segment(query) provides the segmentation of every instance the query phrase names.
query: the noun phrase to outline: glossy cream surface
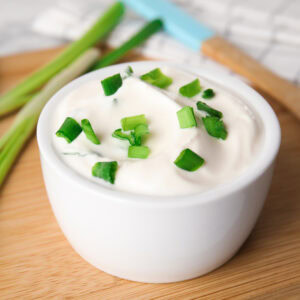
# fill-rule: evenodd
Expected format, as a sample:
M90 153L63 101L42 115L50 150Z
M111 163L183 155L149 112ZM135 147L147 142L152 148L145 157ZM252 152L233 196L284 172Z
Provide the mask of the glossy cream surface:
M82 84L62 99L54 115L51 126L53 133L53 145L61 159L72 169L88 179L108 188L140 194L149 195L184 195L198 193L234 179L247 169L254 160L260 150L264 133L259 117L245 103L236 93L227 91L226 88L187 72L168 67L162 67L162 72L171 77L174 82L166 89L159 89L139 79L139 76L152 69L134 70L134 75L127 77L121 69L121 74L126 77L121 88L113 96L105 96L100 83L103 78ZM113 131L121 127L120 120L124 117L133 116L144 113L148 121L150 133L145 143L152 151L147 159L132 159L127 157L129 142L111 137ZM55 137L55 133L63 122L66 117L72 117L80 123L81 119L88 118L101 141L101 145L93 145L82 132L76 140L69 144L62 138ZM195 103L200 100L223 113L223 120L229 135L226 140L220 140L211 136L205 131L201 118L207 114L197 110ZM195 172L189 172L178 168L173 162L184 148L189 148L205 159L204 165ZM118 161L119 167L116 174L116 179L113 185L101 179L93 177L91 173L92 166L98 161ZM201 97L201 93L191 98L182 97L178 91L180 87L197 78L199 78L202 89L212 88L216 94L214 98L206 100ZM176 112L186 105L193 106L198 126L193 128L180 129Z

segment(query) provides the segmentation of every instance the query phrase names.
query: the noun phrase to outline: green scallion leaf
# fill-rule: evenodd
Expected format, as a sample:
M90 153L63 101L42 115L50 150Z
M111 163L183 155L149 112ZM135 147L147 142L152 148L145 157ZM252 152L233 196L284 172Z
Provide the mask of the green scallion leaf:
M197 125L196 118L195 120L194 112L193 108L189 106L186 106L181 109L182 110L177 111L177 115L180 127L181 128L187 128L196 127Z
M143 124L147 125L147 120L144 114L140 114L142 115L130 116L132 117L126 117L121 119L121 125L123 130L126 131L130 130L134 130L138 125Z
M105 95L108 96L115 94L118 89L122 86L122 79L120 74L119 73L102 80L101 82L104 92Z
M204 163L205 162L204 159L190 149L186 148L181 152L174 162L175 165L180 168L191 172L195 171L201 167Z
M122 132L122 131L121 127L120 129L115 130L112 135L112 137L122 140L128 140L131 146L132 145L136 145L136 142L135 137L133 133L134 132L130 132L129 134Z
M209 89L211 88L204 90L202 96L202 98L206 99L210 99L214 97L215 95L214 91L212 90L214 89Z
M136 158L145 159L149 156L150 152L150 151L149 147L145 146L129 146L128 151L128 157L131 158Z
M201 110L207 112L210 116L214 116L218 118L222 118L223 116L222 112L219 111L214 109L206 104L206 103L199 101L198 100L197 105L198 110Z
M156 19L151 21L144 26L121 45L117 48L105 55L93 66L92 70L94 70L105 67L114 63L118 61L123 57L131 50L136 47L140 45L144 42L151 36L155 33L162 29L163 25L162 20Z
M172 84L173 80L169 77L162 73L162 71L158 68L155 69L139 77L141 78L142 80L147 82L152 85L156 86L163 89L168 87L168 86Z
M77 121L70 117L67 117L64 122L56 133L56 136L61 137L62 137L69 143L70 143L76 139L82 131L82 130L81 126L77 123Z
M200 83L199 79L195 79L194 81L190 82L190 83L183 86L179 89L179 93L184 96L190 98L200 93L201 89Z
M81 121L81 125L82 129L85 134L87 138L88 139L93 143L97 145L101 144L100 143L100 141L96 135L89 120L88 119L84 119L82 120Z
M212 116L208 116L202 119L205 127L209 135L210 135L219 139L221 139L225 140L227 137L227 131L223 122L223 121L216 117Z
M118 167L118 163L115 161L111 161L113 162L98 162L93 166L92 171L92 175L95 177L97 177L109 182L112 184L114 184L116 173Z

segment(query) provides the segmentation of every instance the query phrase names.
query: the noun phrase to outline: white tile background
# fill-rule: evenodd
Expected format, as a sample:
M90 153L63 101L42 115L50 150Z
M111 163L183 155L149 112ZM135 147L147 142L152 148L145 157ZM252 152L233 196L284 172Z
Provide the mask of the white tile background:
M195 17L211 27L277 73L300 85L300 0L172 0ZM6 0L0 0L0 56L28 50L40 49L55 46L78 37L113 0ZM180 44L163 33L155 35L140 49L141 53L150 57L178 61L216 69L222 72L229 72L227 69ZM108 41L111 46L117 46L126 39L142 25L145 21L128 11L124 21L113 33Z

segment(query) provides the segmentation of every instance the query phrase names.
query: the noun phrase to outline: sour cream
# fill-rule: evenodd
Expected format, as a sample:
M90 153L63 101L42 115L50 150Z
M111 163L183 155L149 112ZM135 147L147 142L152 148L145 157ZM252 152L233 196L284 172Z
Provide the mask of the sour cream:
M140 75L149 71L137 72L123 80L123 85L113 96L105 96L100 83L103 78L83 84L67 95L58 106L52 122L53 144L59 156L72 169L88 179L106 187L117 190L147 195L185 195L201 192L234 179L247 169L259 152L264 134L260 119L237 95L203 78L199 78L202 89L212 88L216 96L209 100L202 99L201 93L191 98L182 97L177 90L198 77L193 74L165 67L161 68L162 72L173 79L173 83L166 89L159 89L139 79ZM121 126L120 121L123 117L145 114L148 121L150 133L145 144L152 150L147 159L133 159L127 157L129 142L111 137L112 133ZM71 117L79 122L83 119L88 119L91 123L96 134L101 140L101 145L93 145L82 132L76 140L69 144L62 138L55 137L55 133L67 116ZM227 140L219 140L209 135L204 127L201 118L207 114L197 110L195 103L200 100L223 113L223 121L228 132ZM189 148L205 159L204 165L195 172L189 172L178 168L173 162L184 148ZM107 183L103 180L92 176L91 171L94 164L100 161L117 161L119 166L114 184ZM193 128L180 129L176 112L186 105L193 106L198 126Z

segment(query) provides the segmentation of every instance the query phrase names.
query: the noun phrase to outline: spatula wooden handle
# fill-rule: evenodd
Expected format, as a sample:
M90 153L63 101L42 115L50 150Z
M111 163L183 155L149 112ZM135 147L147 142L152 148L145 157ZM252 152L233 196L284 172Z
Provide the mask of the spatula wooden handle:
M202 52L206 55L210 57L233 70L234 71L248 79L251 83L274 98L284 106L300 120L300 88L294 85L288 81L278 76L239 49L235 46L225 40L221 37L216 36L205 41L202 45Z

